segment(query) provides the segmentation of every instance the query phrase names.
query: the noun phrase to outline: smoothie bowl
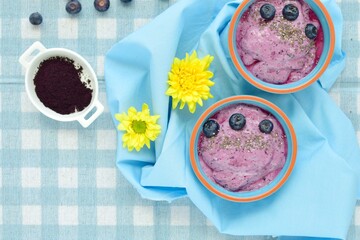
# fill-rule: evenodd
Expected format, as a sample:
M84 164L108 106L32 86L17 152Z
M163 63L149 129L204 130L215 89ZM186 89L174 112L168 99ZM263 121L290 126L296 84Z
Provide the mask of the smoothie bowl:
M252 96L234 96L217 102L206 110L197 121L192 133L190 143L190 161L195 174L201 183L210 191L218 196L231 201L240 202L249 202L263 199L278 190L286 181L290 175L295 163L297 151L297 145L295 133L290 120L278 107L264 99Z
M325 7L320 0L244 0L237 8L230 22L228 37L228 43L231 59L240 75L257 88L270 92L282 94L295 92L305 88L320 78L330 63L334 51L335 41L335 35L334 26L330 16Z

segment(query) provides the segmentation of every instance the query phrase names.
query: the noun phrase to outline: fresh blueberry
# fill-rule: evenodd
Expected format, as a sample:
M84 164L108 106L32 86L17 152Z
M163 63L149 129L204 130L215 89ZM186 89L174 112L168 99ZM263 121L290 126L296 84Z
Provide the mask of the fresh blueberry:
M72 0L67 3L65 8L66 10L69 14L78 14L82 9L81 3L77 0Z
M29 17L29 20L31 24L36 25L40 25L42 23L43 19L41 14L37 12L32 13Z
M229 119L229 123L230 127L234 130L242 130L246 123L246 119L245 116L239 113L234 113Z
M261 17L267 21L269 21L273 19L275 15L276 10L274 6L270 4L266 4L262 5L260 9L260 13Z
M216 136L218 134L220 127L218 123L214 120L209 120L205 122L203 126L203 132L207 138L210 138Z
M283 9L282 14L283 12L283 17L288 20L291 21L293 21L297 19L299 15L299 11L297 7L296 6L292 4L290 4L286 5Z
M108 10L110 6L110 0L95 0L94 2L94 6L96 10L100 12L104 12Z
M131 0L122 0L120 1L126 3L131 2Z
M305 28L305 35L310 39L315 39L317 37L317 33L318 31L316 27L317 26L315 26L312 24L307 24Z
M266 119L264 120L262 120L259 125L259 128L262 133L266 133L267 134L271 133L271 132L273 129L273 124L270 120Z

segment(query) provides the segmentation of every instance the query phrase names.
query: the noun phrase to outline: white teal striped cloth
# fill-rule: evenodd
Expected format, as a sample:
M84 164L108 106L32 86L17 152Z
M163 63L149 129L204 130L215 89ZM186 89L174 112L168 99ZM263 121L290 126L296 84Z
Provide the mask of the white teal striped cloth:
M65 10L66 1L32 0L20 0L8 1L2 0L0 4L0 240L65 239L80 239L169 240L199 239L208 240L231 239L272 239L272 237L238 237L219 234L212 225L188 199L182 199L171 203L143 200L126 180L121 175L115 165L116 143L116 132L108 109L86 130L78 122L64 123L56 122L40 114L30 103L24 88L24 71L18 62L19 57L34 41L39 40L47 47L64 47L76 51L87 59L95 70L100 80L100 100L106 107L106 95L103 81L104 69L104 55L113 44L153 19L175 1L161 0L134 0L126 5L119 0L111 0L110 9L104 13L97 12L93 6L93 1L82 0L82 12L76 16L69 16ZM344 16L343 50L348 54L346 69L331 90L332 97L351 120L356 130L360 141L360 0L338 0ZM360 239L360 203L358 203L348 235L348 240ZM43 23L35 28L28 22L28 15L37 11L43 15Z

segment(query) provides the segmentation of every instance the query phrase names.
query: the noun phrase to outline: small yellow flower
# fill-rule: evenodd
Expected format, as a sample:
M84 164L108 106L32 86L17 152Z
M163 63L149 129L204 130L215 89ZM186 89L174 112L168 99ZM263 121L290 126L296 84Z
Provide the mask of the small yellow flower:
M172 104L172 108L175 109L180 102L180 109L184 108L185 104L188 104L189 112L194 113L196 109L196 104L203 105L203 101L213 97L210 92L210 87L214 85L214 82L209 79L213 77L213 72L209 71L208 68L215 57L208 55L201 59L198 58L195 50L190 57L187 52L185 59L181 59L175 58L170 72L168 74L168 81L169 87L166 92L166 95L171 96L173 101Z
M138 112L133 106L128 109L128 113L115 114L115 118L121 123L118 126L118 130L127 132L122 136L123 148L127 147L130 152L135 148L138 152L145 144L150 150L150 141L155 141L161 131L161 126L155 122L161 117L158 115L151 116L150 111L147 104L144 103L142 106L142 111Z

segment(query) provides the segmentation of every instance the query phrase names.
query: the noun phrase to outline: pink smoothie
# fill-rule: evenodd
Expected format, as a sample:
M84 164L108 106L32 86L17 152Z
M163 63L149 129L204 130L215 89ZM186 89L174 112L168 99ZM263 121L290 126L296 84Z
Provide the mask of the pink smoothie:
M198 154L201 166L206 175L215 183L230 191L236 192L249 191L261 188L274 180L274 179L282 169L285 163L287 155L287 140L283 128L276 118L271 114L258 107L240 103L231 105L219 111L209 118L216 121L220 127L216 136L210 137L206 137L203 132L200 134L198 144ZM246 125L240 130L234 130L230 127L229 118L235 113L240 113L246 117ZM265 119L270 120L273 124L273 130L269 133L264 133L259 130L259 123Z
M309 74L317 64L322 52L324 43L323 34L320 22L315 14L303 0L257 0L244 12L237 29L236 36L237 48L239 55L247 69L256 77L266 82L276 84L285 84L297 81ZM299 15L296 20L290 21L284 18L282 12L285 5L292 4L296 6L299 11ZM261 17L260 8L267 3L273 5L276 10L275 17L271 20L266 20ZM306 24L313 24L317 29L317 35L315 39L308 38L305 33Z

